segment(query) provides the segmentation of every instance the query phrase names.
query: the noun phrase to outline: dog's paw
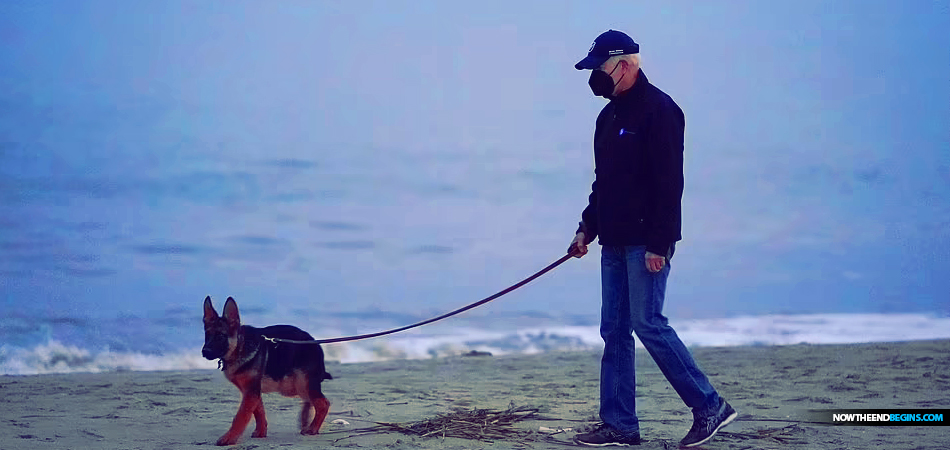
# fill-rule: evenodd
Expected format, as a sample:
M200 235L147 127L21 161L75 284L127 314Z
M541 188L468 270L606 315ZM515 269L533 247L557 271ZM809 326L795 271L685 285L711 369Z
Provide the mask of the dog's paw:
M216 445L219 446L228 446L236 444L238 439L237 436L232 437L226 434L217 440Z

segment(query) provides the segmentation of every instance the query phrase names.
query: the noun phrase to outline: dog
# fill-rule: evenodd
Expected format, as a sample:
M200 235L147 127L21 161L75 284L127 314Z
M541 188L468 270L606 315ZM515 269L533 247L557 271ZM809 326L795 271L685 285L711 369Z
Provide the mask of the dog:
M241 324L238 308L234 298L228 297L221 316L215 311L209 295L205 300L203 318L205 338L202 354L208 360L218 360L225 377L241 391L242 397L240 406L229 430L215 443L220 446L236 444L253 416L257 424L251 437L264 438L267 433L267 423L261 393L277 392L288 397L298 396L303 400L300 415L301 435L317 435L329 411L330 403L321 390L321 383L333 377L326 372L323 351L319 344L304 344L277 342L268 339L283 339L299 341L313 341L312 336L299 328L288 325L277 325L259 328ZM316 413L310 421L311 414L315 409Z

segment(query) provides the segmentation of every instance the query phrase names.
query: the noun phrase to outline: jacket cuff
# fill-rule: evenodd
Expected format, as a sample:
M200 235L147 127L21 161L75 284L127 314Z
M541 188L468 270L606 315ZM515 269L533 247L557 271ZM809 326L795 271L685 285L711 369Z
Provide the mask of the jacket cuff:
M584 245L589 245L593 241L596 236L592 234L587 225L582 221L581 221L575 233L583 232L585 237L584 238Z
M651 253L662 256L667 257L669 256L670 244L665 242L651 242L646 245L646 250Z

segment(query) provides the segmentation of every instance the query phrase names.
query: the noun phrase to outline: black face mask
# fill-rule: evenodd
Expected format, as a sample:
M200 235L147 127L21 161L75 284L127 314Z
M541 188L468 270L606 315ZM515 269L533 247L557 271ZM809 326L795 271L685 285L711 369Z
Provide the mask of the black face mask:
M622 64L619 61L610 74L600 69L592 70L588 83L594 95L608 98L612 97L615 87L623 78L616 83L614 83L611 77L612 73Z

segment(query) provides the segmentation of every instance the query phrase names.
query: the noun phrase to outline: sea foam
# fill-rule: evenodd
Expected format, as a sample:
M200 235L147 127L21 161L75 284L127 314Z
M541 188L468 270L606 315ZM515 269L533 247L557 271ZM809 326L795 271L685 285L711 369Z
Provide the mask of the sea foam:
M918 314L817 314L813 315L778 315L671 321L684 343L689 347L720 346L812 344L835 344L943 339L950 339L950 318ZM421 331L368 340L324 345L327 360L345 363L356 363L403 359L421 359L454 356L474 351L503 355L532 354L560 351L600 350L603 346L597 326L555 326L507 331L491 331L474 328L457 329L450 333L428 335ZM200 357L200 348L176 348L160 354L82 348L52 340L27 348L0 346L0 374L10 375L91 372L214 369L217 363Z

